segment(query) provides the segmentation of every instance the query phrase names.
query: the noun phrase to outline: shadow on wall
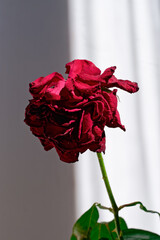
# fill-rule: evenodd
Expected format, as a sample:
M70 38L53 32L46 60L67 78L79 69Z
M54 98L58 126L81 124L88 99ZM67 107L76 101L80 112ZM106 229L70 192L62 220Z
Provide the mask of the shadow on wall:
M28 89L28 83L41 76L45 76L52 72L57 71L63 75L65 71L64 66L69 60L67 1L63 0L59 1L25 0L20 1L2 0L0 4L0 24L1 42L0 46L1 86L0 90L1 120L0 129L1 135L0 144L1 148L0 169L0 239L6 240L10 239L15 240L19 239L28 240L48 240L52 239L61 240L69 239L72 229L74 218L73 166L61 162L58 158L57 153L53 150L45 152L38 139L32 135L28 127L23 123L24 115L24 110L28 103L28 99L31 99Z

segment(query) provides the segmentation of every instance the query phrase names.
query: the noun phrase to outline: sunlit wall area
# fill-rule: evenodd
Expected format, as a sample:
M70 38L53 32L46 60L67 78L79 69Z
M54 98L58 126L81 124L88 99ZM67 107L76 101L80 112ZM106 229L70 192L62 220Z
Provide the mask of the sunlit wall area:
M160 8L158 0L150 1L134 1L120 0L122 1L96 0L89 1L83 0L69 0L69 19L70 55L71 59L87 59L92 61L102 70L111 66L117 66L115 77L122 79L128 79L134 82L138 82L140 89L138 93L132 95L119 89L117 95L119 99L118 107L122 122L128 130L124 133L121 129L110 129L106 128L106 153L104 157L111 183L118 205L139 200L143 202L148 209L159 210L160 200L160 153L159 149L160 141L160 104L159 91L160 85L159 81L160 25ZM107 197L101 176L96 154L89 151L80 156L80 161L74 165L76 187L75 189L77 218L95 202L100 202L109 207L109 201ZM143 212L137 207L133 207L122 211L121 216L125 218L129 227L140 228L160 233L158 216ZM111 219L111 215L106 213L101 218Z

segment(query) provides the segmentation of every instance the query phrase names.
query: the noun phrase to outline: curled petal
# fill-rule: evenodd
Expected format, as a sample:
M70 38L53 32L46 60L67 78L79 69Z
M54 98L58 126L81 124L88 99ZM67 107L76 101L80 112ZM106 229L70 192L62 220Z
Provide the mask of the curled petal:
M80 142L87 144L93 141L94 141L95 138L92 132L92 130L93 122L91 118L91 114L90 112L86 112L83 116L82 125L81 129Z
M45 92L44 96L46 100L51 100L49 101L54 100L52 101L56 100L60 100L61 99L61 95L60 93L64 87L65 85L65 81L64 79L59 81L53 84L56 84L52 87L48 87Z
M24 122L29 126L34 127L41 127L43 125L43 121L41 120L39 116L32 112L29 111L31 111L29 107L31 106L29 105L26 110Z
M112 87L116 87L124 90L130 93L133 93L138 91L139 89L138 84L134 82L132 82L128 80L120 80L118 79L114 76L111 77L111 79L110 77L106 83L105 87L109 88Z
M104 111L104 102L97 99L97 101L94 101L94 108L92 116L92 118L94 121L97 120L101 119L102 116Z
M49 138L45 136L44 132L44 128L42 127L37 127L39 128L35 127L30 127L30 129L35 136L38 137L45 150L47 151L53 148L54 148L54 144Z
M95 125L93 128L93 133L95 137L95 140L99 140L101 137L102 139L103 127L101 129L99 126Z
M113 117L112 121L107 123L106 125L109 127L114 128L118 127L122 129L124 132L126 130L124 125L121 124L120 116L119 115L119 111L118 113L117 109L113 115Z
M84 118L84 112L83 110L79 124L78 135L78 139L80 139L82 130L83 116Z
M85 93L85 95L90 95L98 90L100 85L99 86L99 82L94 85L89 84L87 81L83 82L85 81L81 81L81 79L76 78L76 80L74 80L74 86L76 90L80 92L81 96L83 93L83 97Z
M72 130L72 129L69 125L68 129L67 127L59 126L52 124L48 123L45 127L45 134L49 137L54 139L55 138L58 136L64 136L64 138L66 134Z
M124 125L121 124L120 118L117 108L117 99L116 94L117 90L114 90L109 93L103 92L103 95L105 99L106 99L108 104L106 106L105 104L106 108L104 111L104 114L106 118L106 126L114 128L119 127L123 130L125 131L125 129Z
M39 137L39 139L45 150L48 151L55 147L53 142L51 141L47 138L43 138Z
M36 136L39 137L45 137L44 132L44 128L42 127L30 127L31 132Z
M69 74L69 77L73 77L78 74L83 73L91 75L100 75L101 72L100 69L95 66L91 61L85 60L77 60L79 59L75 60L66 64L66 73Z
M107 68L101 75L101 79L100 77L102 84L102 86L106 84L104 83L107 83L109 79L113 76L114 72L115 72L116 66L112 66L114 67Z
M71 151L73 150L67 151L65 149L65 151L62 149L56 146L55 147L57 152L59 156L62 161L68 163L72 163L78 161L79 151L73 151L75 150Z
M74 80L71 78L67 79L67 80L65 84L65 86L61 93L61 95L62 99L67 100L69 100L73 102L76 101L74 102L79 102L83 100L83 97L80 95L79 94L76 90L75 92Z
M105 153L105 133L103 130L102 137L97 141L93 142L89 148L91 151L97 152L101 152Z
M64 86L65 82L65 80L62 75L56 72L53 73L45 77L41 77L37 79L31 83L29 85L30 88L29 89L30 92L34 98L42 98L48 90L47 96L49 96L54 95L58 97L58 95Z

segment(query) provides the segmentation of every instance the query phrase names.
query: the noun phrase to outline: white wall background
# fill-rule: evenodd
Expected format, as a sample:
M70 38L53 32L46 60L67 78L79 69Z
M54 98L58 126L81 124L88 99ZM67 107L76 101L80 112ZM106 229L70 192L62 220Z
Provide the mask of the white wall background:
M142 201L147 208L160 211L160 153L159 149L160 143L160 102L159 91L160 87L159 78L160 60L159 62L160 50L160 2L156 0L151 1L147 0L119 0L76 0L69 0L70 47L71 55L71 59L82 58L88 59L92 61L102 70L108 67L116 65L117 69L115 75L122 79L127 79L138 82L140 89L138 93L131 95L120 90L117 92L120 99L119 108L122 122L126 127L127 131L125 133L119 129L106 129L106 151L105 160L113 191L119 205L138 200ZM74 165L76 186L76 213L77 218L94 203L98 201L109 206L109 202L102 181L97 159L95 153L87 152L81 156L81 160ZM145 213L141 211L137 206L123 211L121 214L126 220L129 227L140 228L152 231L160 234L160 224L158 216ZM102 218L111 219L111 216L106 213Z

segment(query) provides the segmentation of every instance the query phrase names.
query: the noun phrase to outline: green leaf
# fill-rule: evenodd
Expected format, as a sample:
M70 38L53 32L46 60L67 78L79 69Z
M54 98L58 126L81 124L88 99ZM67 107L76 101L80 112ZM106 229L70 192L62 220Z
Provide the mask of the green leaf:
M93 240L103 240L101 239L108 240L112 240L112 236L108 230L105 223L97 223L93 229L92 230L90 234L90 238L88 239Z
M100 240L105 239L112 240L117 239L117 236L115 224L115 223L113 219L112 221L107 223L108 222L97 223L93 229L91 230L90 235L90 240ZM127 225L124 219L120 217L119 219L120 221L120 227L122 231L126 229L127 229Z
M76 239L80 240L89 239L88 237L91 229L95 226L98 220L99 216L99 214L95 203L93 206L80 217L74 225L73 228L72 233L71 240L76 240Z
M123 231L123 236L124 240L147 240L145 239L150 240L160 240L160 236L154 233L148 231L137 229L127 229Z
M70 239L71 240L77 240L76 236L72 235Z
M121 230L123 230L128 229L127 225L124 219L120 217L119 218L120 226ZM105 224L108 224L108 226L111 230L112 232L115 228L115 223L113 219L111 222Z
M110 221L112 222L106 223L106 225L108 229L111 233L113 237L113 239L116 239L117 237L116 229L114 220ZM126 223L124 219L120 217L119 218L121 231L124 232L122 231L128 228Z
M156 211L150 210L149 210L139 201L135 201L137 202L134 202L127 204L122 205L119 207L119 211L124 208L127 207L135 206L136 205L140 205L140 209L141 209L146 212L153 213L155 213L159 215L160 218L160 213Z

